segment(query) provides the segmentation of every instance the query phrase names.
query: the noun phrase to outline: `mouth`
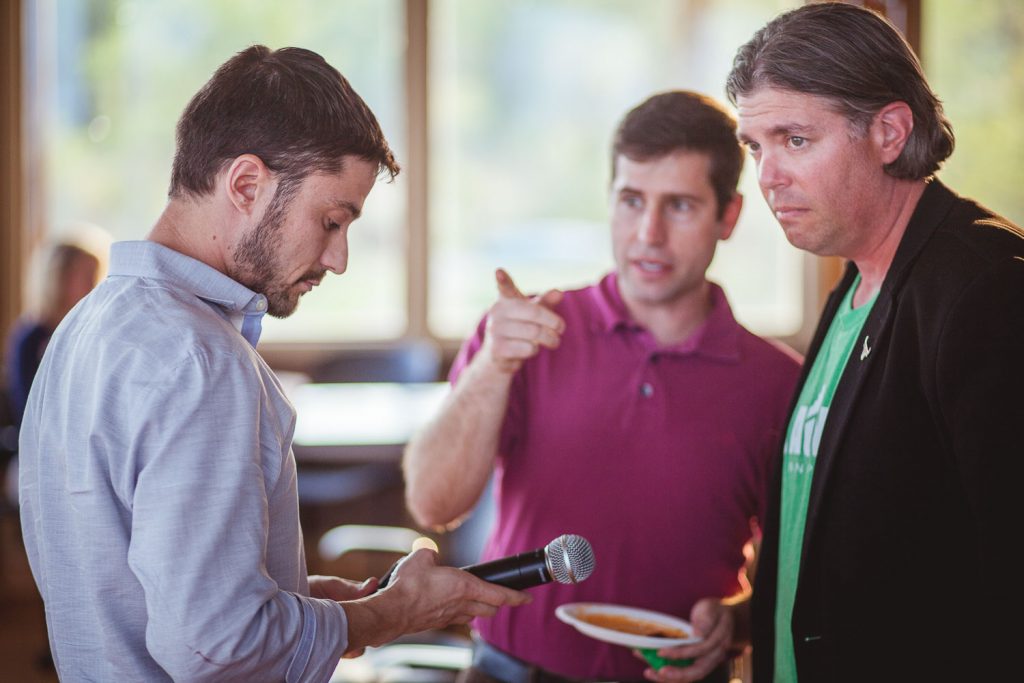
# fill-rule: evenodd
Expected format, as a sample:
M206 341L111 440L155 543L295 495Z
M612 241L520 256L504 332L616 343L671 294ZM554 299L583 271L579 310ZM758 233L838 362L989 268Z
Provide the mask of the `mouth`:
M322 279L322 276L315 276L313 277L307 277L299 280L296 285L302 289L304 293L311 291L315 287L319 285Z
M779 206L777 207L773 207L773 213L779 221L790 220L805 213L809 210L801 207L789 206Z
M647 275L654 276L666 273L670 271L671 267L669 263L655 259L635 258L630 260L631 266L642 274Z

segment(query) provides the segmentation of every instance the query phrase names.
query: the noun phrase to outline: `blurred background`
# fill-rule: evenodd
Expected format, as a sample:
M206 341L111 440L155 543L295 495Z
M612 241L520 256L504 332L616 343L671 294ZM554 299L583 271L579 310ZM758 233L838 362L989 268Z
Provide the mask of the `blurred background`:
M0 21L0 330L4 338L24 309L29 266L33 252L83 220L102 227L115 239L142 239L165 204L177 117L190 97L229 56L252 43L317 50L346 76L376 113L405 170L393 184L378 184L352 231L350 269L309 294L292 318L266 321L260 350L272 365L297 381L441 380L454 353L495 297L493 269L505 266L525 292L585 285L612 267L606 210L610 136L623 113L657 90L691 88L724 100L724 81L736 48L771 17L802 0L112 0L3 0ZM1017 0L884 0L861 3L884 11L909 37L955 128L957 149L939 175L946 183L1019 223L1024 222L1024 86L1024 5ZM739 320L757 333L779 338L802 351L841 263L805 256L790 247L760 197L750 163L741 182L747 199L738 230L717 255L711 275L726 288ZM368 469L356 457L333 463L310 456L305 512L311 569L353 574L376 571L381 564L339 564L320 555L315 544L330 528L347 523L406 525L396 464L400 446ZM45 643L42 615L19 545L16 503L5 499L0 541L0 620L13 634L0 636L0 679L33 680L35 657ZM318 373L335 362L427 344L437 358L415 377L370 369L345 376ZM464 540L470 553L480 528Z

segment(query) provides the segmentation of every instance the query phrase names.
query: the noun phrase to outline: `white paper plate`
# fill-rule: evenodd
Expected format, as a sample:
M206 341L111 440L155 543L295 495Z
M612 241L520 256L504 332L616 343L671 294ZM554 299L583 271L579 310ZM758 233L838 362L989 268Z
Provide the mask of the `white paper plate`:
M598 603L569 603L556 608L556 617L586 635L602 641L634 648L652 648L657 649L699 642L701 638L692 636L694 629L688 622L664 613L619 605ZM690 635L683 638L674 638L643 636L594 625L579 618L586 613L617 615L665 626L672 629L679 629Z

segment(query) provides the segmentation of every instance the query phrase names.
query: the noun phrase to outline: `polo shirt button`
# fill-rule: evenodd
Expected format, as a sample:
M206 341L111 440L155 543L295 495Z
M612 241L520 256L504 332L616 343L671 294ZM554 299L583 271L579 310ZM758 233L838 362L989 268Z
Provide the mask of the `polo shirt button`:
M654 389L652 385L648 382L644 382L640 387L640 391L643 397L649 398L654 394Z
M261 299L257 301L256 305L256 309L260 311L262 311L266 310L267 306L267 304L266 300L261 298Z

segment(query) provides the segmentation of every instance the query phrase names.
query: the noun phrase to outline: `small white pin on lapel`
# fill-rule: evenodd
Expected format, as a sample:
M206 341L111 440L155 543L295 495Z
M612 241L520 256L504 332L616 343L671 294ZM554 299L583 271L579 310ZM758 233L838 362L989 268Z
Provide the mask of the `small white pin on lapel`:
M871 352L871 348L869 345L869 336L866 335L864 339L863 345L860 356L861 361L865 360Z

